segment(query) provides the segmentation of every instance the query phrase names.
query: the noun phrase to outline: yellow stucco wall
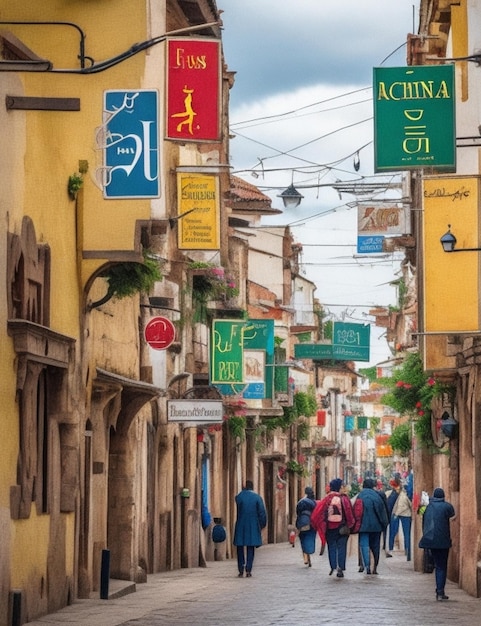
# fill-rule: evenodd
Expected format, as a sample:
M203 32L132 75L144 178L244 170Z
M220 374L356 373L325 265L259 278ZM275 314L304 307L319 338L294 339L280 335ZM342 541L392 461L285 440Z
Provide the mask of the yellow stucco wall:
M24 92L12 94L40 97L80 98L80 111L45 111L11 112L9 116L25 115L27 146L25 158L26 179L18 181L25 193L24 213L30 215L39 231L37 235L39 240L48 242L52 248L52 326L64 332L76 325L76 306L65 307L66 296L74 303L78 291L71 276L76 272L73 234L76 224L76 210L82 220L77 232L83 250L117 250L132 251L136 220L149 219L151 207L149 200L104 200L96 171L102 164L102 150L96 143L96 129L102 124L103 95L105 90L143 88L146 53L140 53L112 68L94 75L74 75L66 73L23 73ZM3 3L2 20L70 21L78 25L85 33L85 53L98 63L127 51L133 44L164 33L147 33L145 26L146 3L121 0L115 3L115 12L109 1L87 2L83 1L38 3L32 0L18 4ZM64 26L15 26L11 31L37 54L52 61L55 69L79 69L79 35L75 29ZM68 177L79 170L79 161L88 161L88 172L84 177L84 186L78 206L67 194ZM83 271L82 284L88 280L89 275ZM151 57L162 53L152 48ZM55 266L61 266L65 271L55 272ZM99 260L96 266L102 265L105 260Z
M50 325L53 330L76 339L76 368L79 372L81 328L80 317L82 289L94 271L106 261L102 258L85 260L78 266L77 250L133 251L136 220L150 219L152 201L146 200L105 200L96 178L96 168L102 164L102 151L95 143L95 130L102 123L103 93L109 89L153 88L144 78L147 56L150 78L156 75L151 65L163 56L163 43L146 53L141 53L109 70L93 75L73 75L66 73L2 73L0 100L4 103L6 95L45 98L80 98L80 111L0 110L2 130L2 153L0 160L2 183L2 219L0 223L0 270L4 280L4 291L0 303L0 320L3 331L0 337L0 379L2 450L0 457L0 526L2 533L0 552L0 592L3 599L8 589L19 587L30 597L39 596L42 577L46 580L49 551L57 540L67 576L75 578L75 513L57 513L54 530L50 514L37 515L34 502L28 519L12 520L10 514L10 489L16 482L19 441L18 405L16 401L16 367L12 341L6 334L7 314L5 291L7 232L19 234L23 216L33 219L38 243L47 243L51 250ZM159 32L146 32L148 3L143 0L68 0L25 0L19 3L0 0L1 21L66 21L78 24L86 34L86 54L99 62L125 52L134 44L165 33L159 20ZM4 26L39 56L49 59L56 69L79 68L79 36L76 30L65 26ZM138 323L132 308L135 303L116 305L116 313L125 305L126 321L119 324L124 331L114 347L106 343L101 352L101 366L113 363L113 369L135 377L138 373ZM67 192L68 177L79 170L79 161L88 161L88 172L78 201L71 200ZM158 85L162 84L163 63L159 63ZM122 362L116 356L116 351L124 356ZM5 608L0 606L0 623ZM100 334L104 324L97 321Z
M425 312L424 328L426 332L471 331L479 329L479 288L481 256L479 252L444 253L439 239L446 233L449 224L457 240L456 249L480 247L478 207L479 199L479 177L445 177L424 180L424 240L423 244L424 258L424 278Z
M37 585L43 576L47 582L47 560L49 545L47 541L39 540L43 537L48 537L50 530L50 517L45 515L38 516L33 506L31 516L28 520L20 520L13 524L11 536L12 540L11 583L12 588L24 588L33 582ZM74 576L74 555L75 523L73 514L67 514L62 516L65 527L65 543L58 548L65 553L65 571L68 576Z

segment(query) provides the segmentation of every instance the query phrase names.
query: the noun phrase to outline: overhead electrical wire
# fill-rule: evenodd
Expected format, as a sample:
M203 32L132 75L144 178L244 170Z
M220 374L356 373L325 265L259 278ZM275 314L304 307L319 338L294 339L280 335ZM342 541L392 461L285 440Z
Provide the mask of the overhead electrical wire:
M303 106L293 110L278 114L261 117L243 121L230 123L230 127L250 123L269 120L295 114L306 109L323 104L364 91L367 89L372 89L372 87L368 86L325 99L308 105ZM341 107L337 107L340 108L351 106L358 103L349 103ZM324 110L319 112L326 112Z
M237 135L247 140L261 145L278 153L277 155L272 155L263 159L258 159L262 162L265 160L275 158L281 156L287 156L314 165L314 162L290 154L297 150L338 132L373 119L372 117L360 121L337 129L323 136L316 138L287 151L282 151L255 140L244 135L235 130L235 126L241 126L247 124L253 124L258 125L257 122L286 121L281 118L287 118L301 111L352 95L364 91L372 89L370 85L328 98L324 100L309 104L283 113L230 123L230 128L233 134ZM403 42L381 61L380 66L382 66L388 59L402 48L406 46L406 42ZM372 143L370 142L349 155L337 161L338 164ZM348 103L338 108L353 106L366 101L358 101L353 103ZM250 171L255 171L255 168L242 170L243 172ZM327 111L317 111L314 113L322 113Z

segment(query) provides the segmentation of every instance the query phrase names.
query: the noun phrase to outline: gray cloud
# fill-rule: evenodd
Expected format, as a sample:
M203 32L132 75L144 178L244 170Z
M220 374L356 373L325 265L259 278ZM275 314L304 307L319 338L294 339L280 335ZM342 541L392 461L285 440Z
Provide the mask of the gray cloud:
M236 81L231 96L235 106L272 94L277 94L304 86L326 83L334 85L347 84L363 86L372 83L372 67L378 65L400 45L402 49L388 61L387 65L405 65L405 44L407 33L413 31L413 5L405 1L367 0L336 0L336 6L328 6L321 0L282 0L281 9L279 0L225 0L217 5L225 11L222 15L224 26L223 38L226 61L230 70L237 72Z

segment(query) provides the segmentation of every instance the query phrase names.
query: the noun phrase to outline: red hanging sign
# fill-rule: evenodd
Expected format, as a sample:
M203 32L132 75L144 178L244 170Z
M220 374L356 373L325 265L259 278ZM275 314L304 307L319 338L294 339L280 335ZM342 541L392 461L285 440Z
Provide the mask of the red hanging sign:
M220 111L220 51L219 42L206 39L176 39L168 40L168 68L166 137L170 139L175 139L195 141L219 141Z

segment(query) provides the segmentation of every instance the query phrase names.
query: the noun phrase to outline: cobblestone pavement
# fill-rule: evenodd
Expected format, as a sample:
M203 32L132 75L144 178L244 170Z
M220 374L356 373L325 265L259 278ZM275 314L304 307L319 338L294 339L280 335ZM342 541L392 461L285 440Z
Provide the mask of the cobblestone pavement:
M449 581L446 588L449 601L435 601L434 574L423 574L413 571L412 563L406 561L403 553L395 551L392 559L381 556L378 576L358 573L357 556L349 556L344 579L329 575L327 553L322 556L312 555L312 568L304 567L299 546L294 549L287 543L264 546L257 550L252 578L238 578L235 560L208 563L208 568L185 569L148 576L148 583L137 585L134 593L107 600L94 599L77 601L69 607L30 623L31 626L75 625L80 626L170 626L178 625L215 626L247 625L254 626L300 625L305 626L328 624L343 626L417 626L455 624L459 626L471 626L481 622L481 600L470 596Z

